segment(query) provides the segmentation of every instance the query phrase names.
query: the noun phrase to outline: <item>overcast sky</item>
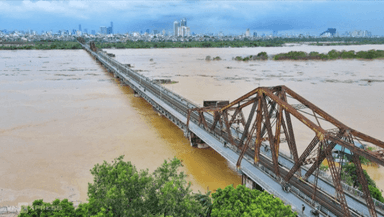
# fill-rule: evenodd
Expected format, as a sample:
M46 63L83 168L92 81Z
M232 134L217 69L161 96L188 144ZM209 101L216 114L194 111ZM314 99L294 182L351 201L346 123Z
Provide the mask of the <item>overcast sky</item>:
M61 1L54 0L50 1L26 0L0 0L0 29L15 30L36 30L40 33L43 30L47 31L51 30L56 31L63 29L68 30L77 29L80 24L89 31L94 30L98 31L101 26L109 26L112 20L114 24L114 32L124 33L128 31L163 30L172 31L172 23L185 17L192 33L217 33L221 31L225 34L242 34L249 28L252 32L265 33L270 33L274 30L284 33L302 33L319 34L329 28L336 28L339 33L356 30L366 30L371 31L373 35L384 35L384 1L241 1L227 0L217 1L213 0L209 1L181 1L171 0L141 1L122 0L118 1L109 0L97 1L93 0Z

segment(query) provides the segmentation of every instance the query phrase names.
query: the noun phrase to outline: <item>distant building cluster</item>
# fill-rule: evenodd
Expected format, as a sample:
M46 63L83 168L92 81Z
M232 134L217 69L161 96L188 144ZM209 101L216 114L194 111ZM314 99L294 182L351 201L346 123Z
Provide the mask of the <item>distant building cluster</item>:
M372 35L370 31L364 30L365 31L361 30L356 30L349 32L347 31L345 34L345 36L354 37L371 37Z
M99 33L102 34L113 34L113 22L111 22L110 25L110 27L101 26L100 29Z
M191 35L189 26L188 28L187 26L187 22L186 18L183 18L180 22L180 24L178 21L174 21L173 25L174 35L175 36L177 36L186 37Z
M339 36L346 37L372 37L372 33L366 30L360 30L348 31L343 34L340 35L336 30L336 28L328 28L327 30L320 34L320 37L341 37Z

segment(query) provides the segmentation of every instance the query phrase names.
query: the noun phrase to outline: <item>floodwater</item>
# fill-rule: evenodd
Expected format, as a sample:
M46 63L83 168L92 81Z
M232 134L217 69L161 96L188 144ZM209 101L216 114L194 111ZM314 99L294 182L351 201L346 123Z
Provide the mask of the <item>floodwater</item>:
M228 185L241 183L241 178L226 160L211 149L197 149L190 146L182 131L164 117L159 116L145 100L134 97L132 89L121 85L83 50L49 51L0 51L0 83L0 206L16 205L21 202L32 203L36 198L51 201L57 198L67 198L73 201L86 201L88 182L93 182L90 170L94 165L105 160L109 162L121 155L125 155L125 160L130 161L139 169L147 169L152 171L162 164L165 159L176 157L183 160L183 171L191 176L187 180L192 182L192 189L196 192L223 188Z
M193 190L205 192L208 187L212 190L232 184L238 185L242 180L232 166L211 149L198 149L190 147L182 131L165 118L158 115L143 99L134 97L129 87L123 86L90 57L85 51L77 50L23 51L0 51L0 205L15 205L19 202L31 202L42 197L46 201L51 201L56 198L68 198L73 201L86 201L88 183L93 181L89 170L97 163L101 163L105 160L111 162L114 158L123 155L140 169L148 168L152 171L160 165L164 160L175 156L183 160L183 169L189 176ZM332 49L343 50L355 50L384 49L384 46L344 46L320 47L303 45L294 47L272 48L148 49L135 50L131 49L120 50L110 49L105 51L116 54L116 59L123 63L134 65L134 69L151 78L169 78L179 82L166 87L201 105L204 100L233 100L259 86L286 85L347 125L383 141L384 118L383 111L384 99L381 95L384 89L382 72L384 68L384 60L363 61L359 60L313 61L260 61L238 62L231 59L236 56L254 55L264 50L270 55L293 50L326 52ZM384 189L383 169L370 167L368 171L380 188ZM299 152L302 152L313 135L297 134ZM204 61L206 55L222 57L222 61Z

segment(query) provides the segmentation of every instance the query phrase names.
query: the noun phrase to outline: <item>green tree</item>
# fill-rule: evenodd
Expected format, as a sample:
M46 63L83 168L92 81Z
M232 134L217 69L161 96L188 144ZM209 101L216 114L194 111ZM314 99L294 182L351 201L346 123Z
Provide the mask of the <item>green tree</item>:
M111 164L105 162L101 165L97 165L90 171L94 176L94 183L89 185L88 189L89 205L89 213L93 215L99 214L115 216L151 216L155 215L176 216L198 216L202 211L202 205L197 202L192 196L190 186L185 180L186 176L183 172L178 173L178 169L181 165L181 161L175 158L169 162L165 161L162 166L155 170L152 175L148 175L148 170L137 171L135 167L129 162L124 162L122 155Z
M297 213L293 213L290 206L286 206L281 200L265 192L261 192L257 190L251 190L247 188L243 185L238 185L236 189L231 185L223 189L219 189L214 193L212 194L213 202L211 216L214 217L227 217L242 216L240 217L267 216L296 216Z

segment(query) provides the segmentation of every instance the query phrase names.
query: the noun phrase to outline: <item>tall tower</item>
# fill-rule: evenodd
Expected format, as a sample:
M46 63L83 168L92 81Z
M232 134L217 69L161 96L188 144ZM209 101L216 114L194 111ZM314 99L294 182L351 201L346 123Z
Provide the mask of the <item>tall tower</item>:
M111 22L111 34L113 34L113 22Z
M187 26L187 23L186 18L183 18L181 21L180 26Z
M79 31L81 31L81 24L79 24Z
M174 32L174 36L178 36L179 23L176 21L174 21L173 28Z

